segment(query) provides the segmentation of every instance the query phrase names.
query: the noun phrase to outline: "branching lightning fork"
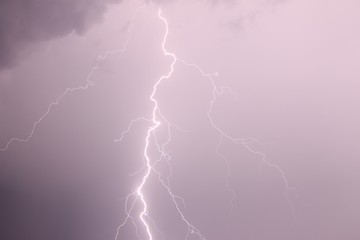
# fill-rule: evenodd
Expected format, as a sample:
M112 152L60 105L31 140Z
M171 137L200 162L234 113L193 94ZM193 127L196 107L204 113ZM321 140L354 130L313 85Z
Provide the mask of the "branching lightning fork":
M148 215L148 204L144 195L143 189L146 184L149 177L152 172L158 175L158 178L163 187L165 187L173 202L181 218L187 226L188 230L186 237L188 240L189 235L193 234L197 235L199 239L204 240L205 238L198 229L189 222L180 209L178 202L179 198L184 206L185 204L182 198L173 193L169 186L169 181L165 182L162 178L161 174L156 170L155 165L163 158L169 157L165 150L165 146L170 142L171 138L170 127L172 125L161 113L158 103L158 101L155 97L159 85L165 80L170 78L173 74L175 70L175 65L178 60L177 56L173 53L167 51L166 46L167 39L169 32L168 23L166 19L162 14L161 9L158 9L158 18L165 24L165 32L162 43L162 50L165 56L173 58L170 66L170 70L167 74L160 77L153 87L153 90L149 98L154 105L152 112L152 120L151 118L152 125L148 130L145 139L144 157L146 164L146 170L141 182L137 188L136 192L131 193L126 197L125 204L125 212L127 216L123 222L118 228L115 238L116 240L118 237L121 229L130 219L135 226L136 230L138 228L134 222L131 212L134 210L135 202L139 199L143 207L139 217L146 231L149 240L153 240L153 235L151 231L151 227L149 221L151 219ZM164 144L159 145L156 138L156 132L162 123L167 126L168 138ZM149 147L150 147L151 137L154 137L154 141L162 158L157 160L153 163L152 163L148 153ZM126 131L122 133L120 139L115 141L120 141L123 139L124 135L128 133L134 123L140 120L147 120L144 118L137 118L130 123L130 125ZM129 200L132 196L134 199L128 208Z
M199 230L186 218L181 209L185 209L185 201L171 190L169 179L172 173L169 154L165 150L166 146L171 140L171 127L176 127L168 121L162 113L159 107L158 101L155 96L159 86L162 82L172 77L177 63L181 63L189 67L195 68L203 77L208 79L212 87L212 97L207 114L208 119L212 127L220 135L220 140L215 153L226 162L227 171L226 180L227 187L232 196L231 204L233 205L233 200L235 196L235 192L231 189L229 177L231 176L229 164L226 158L220 153L219 148L225 138L235 144L241 144L249 151L261 157L261 162L260 167L264 164L270 167L277 169L281 176L285 187L285 197L294 215L294 209L288 197L289 186L283 170L277 165L273 164L266 160L265 154L251 148L251 144L258 141L255 139L240 139L232 137L218 126L214 121L212 117L213 108L216 101L226 90L233 94L230 88L216 85L214 78L220 75L218 73L208 74L203 71L198 65L188 63L166 49L166 45L169 32L169 28L167 20L162 14L161 8L158 11L158 17L165 26L165 33L161 45L164 56L172 58L169 72L158 79L154 85L149 99L153 104L152 115L150 119L140 117L132 120L129 126L115 142L121 142L124 138L131 130L134 124L140 121L145 121L151 124L146 133L145 140L145 145L143 152L145 163L144 167L136 173L144 172L140 182L135 191L129 194L125 199L124 209L126 216L122 223L118 227L114 240L118 240L120 232L125 225L130 222L134 225L137 238L141 239L137 222L140 221L148 240L154 240L154 231L158 232L164 236L157 228L154 221L149 215L149 205L144 194L144 190L151 174L157 175L160 184L165 188L173 203L181 219L187 227L188 231L184 239L188 240L191 234L202 240L206 239ZM49 105L46 112L34 123L29 136L25 138L12 138L0 151L6 151L13 142L28 142L32 137L37 127L41 122L50 112L54 106L58 105L64 97L73 92L81 90L85 90L95 85L91 78L98 69L101 61L114 54L121 54L126 51L127 45L131 38L133 26L133 21L139 10L146 5L142 5L134 13L131 25L128 29L128 36L122 49L115 51L109 51L97 58L97 63L87 76L85 85L73 88L67 88L62 95ZM156 169L156 165L163 160L167 161L171 174L165 180L161 173ZM162 126L167 127L167 138L165 142L160 144L157 139L156 132ZM150 160L149 149L151 144L154 144L160 154L160 158L154 161ZM141 210L138 216L134 215L136 203L141 203Z
M198 65L189 63L184 60L179 58L173 53L168 52L165 46L167 41L167 37L169 32L168 23L166 19L162 14L161 8L159 9L158 16L164 23L166 29L162 44L162 48L164 55L172 58L173 60L170 66L170 70L168 74L164 75L155 83L150 99L154 105L152 113L152 125L148 130L145 140L146 144L144 150L144 156L146 164L146 168L145 173L140 184L137 188L137 191L127 196L125 203L125 211L127 216L123 223L119 226L115 239L116 240L122 227L130 220L136 225L133 219L132 212L136 201L140 198L143 208L139 216L139 218L145 228L149 240L153 240L153 235L151 231L150 216L148 216L148 204L144 195L143 189L146 184L149 177L152 172L158 175L158 180L168 192L181 218L186 224L188 228L188 232L185 239L189 238L190 234L195 234L199 239L204 240L206 239L197 228L190 223L184 215L179 206L178 201L180 199L185 207L185 204L183 199L173 193L169 185L169 175L166 184L160 173L156 170L155 166L161 159L159 159L152 163L148 154L150 139L153 135L155 144L162 157L170 157L165 150L165 145L171 141L170 126L171 125L161 113L159 108L158 101L155 97L158 86L165 80L169 78L174 74L176 62L179 62L189 67L195 68L203 77L208 78L213 90L213 94L207 114L211 126L220 134L220 140L216 150L216 154L225 161L227 169L226 182L227 187L232 196L231 203L231 208L233 208L233 201L235 197L235 191L230 186L230 167L226 158L220 153L219 148L225 138L235 144L241 144L250 152L260 156L262 161L259 167L265 164L270 167L277 169L281 176L285 187L285 197L295 218L294 209L288 197L288 182L282 169L278 166L267 161L264 153L254 150L250 145L255 142L260 142L253 138L234 138L228 134L215 124L211 115L213 111L214 104L220 95L227 91L236 97L230 88L223 86L217 86L213 76L219 76L218 72L211 74L205 73ZM164 145L159 145L156 138L156 132L162 123L168 126L168 139ZM121 139L128 133L132 125L139 120L148 120L144 118L139 118L132 121L128 129L121 134ZM129 200L132 196L134 199L128 208ZM170 169L171 164L169 163Z
M33 136L39 124L46 118L53 108L61 103L61 101L71 93L80 91L81 90L86 90L89 88L94 86L95 82L91 80L93 75L99 68L102 61L113 55L122 54L127 50L127 46L132 37L133 23L134 20L139 11L147 5L143 4L135 10L131 20L130 25L127 30L128 35L123 45L120 49L112 51L107 51L103 54L98 55L97 59L97 63L91 70L86 77L86 81L85 85L77 87L71 88L66 88L64 92L53 102L49 104L47 109L41 117L36 121L34 123L28 136L24 138L16 137L12 138L8 141L4 147L0 147L0 151L4 151L8 150L11 144L15 142L28 142Z
M280 174L284 184L285 192L285 198L288 204L292 214L293 220L296 220L295 210L289 198L289 190L297 191L295 188L290 188L284 171L282 170L280 166L269 162L266 158L266 156L262 151L254 150L251 146L252 143L260 143L260 141L254 138L237 138L233 137L220 128L214 121L212 117L213 108L219 96L223 95L225 90L229 91L231 95L232 95L236 98L236 94L232 92L231 88L223 86L217 86L214 79L214 76L220 76L217 72L213 74L208 74L203 71L198 65L188 63L181 59L177 59L186 65L195 68L200 72L202 76L208 78L210 83L212 87L212 97L208 111L207 116L212 127L218 132L220 136L220 140L218 145L216 149L216 152L220 158L224 160L226 165L227 170L226 179L226 183L228 190L232 196L231 204L231 208L233 208L233 201L235 197L235 192L230 186L229 178L231 174L229 164L226 158L219 152L219 148L225 138L226 139L235 144L241 144L246 149L250 152L261 157L261 162L259 166L259 171L263 167L261 166L266 165L271 168L275 168Z

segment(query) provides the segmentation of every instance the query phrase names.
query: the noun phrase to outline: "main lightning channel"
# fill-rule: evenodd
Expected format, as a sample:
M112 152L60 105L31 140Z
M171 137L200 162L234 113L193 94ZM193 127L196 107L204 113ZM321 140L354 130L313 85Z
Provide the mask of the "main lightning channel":
M129 131L134 124L139 121L149 121L153 124L147 131L145 139L144 155L145 163L145 172L142 178L141 182L138 186L136 191L128 195L125 199L125 210L126 218L118 228L114 239L117 240L121 229L130 220L136 228L136 235L139 239L138 227L131 212L133 211L137 200L140 199L142 205L142 209L138 217L145 229L149 240L153 240L154 238L150 225L155 225L154 222L148 214L148 205L143 190L149 178L151 173L156 174L160 183L167 191L180 217L187 227L188 231L185 239L189 238L190 234L196 235L200 240L204 240L206 239L196 227L190 223L181 210L178 201L179 199L182 204L183 208L185 208L185 200L173 193L169 185L169 179L172 173L172 171L165 181L161 173L156 169L156 165L165 158L171 170L171 165L169 162L170 156L165 152L165 147L171 140L171 134L170 127L176 127L178 130L185 131L180 128L170 123L161 112L159 106L158 101L155 97L158 87L163 81L172 77L175 70L175 66L178 61L184 62L175 55L166 49L166 45L169 32L169 28L167 20L162 14L161 8L158 9L158 18L164 23L165 31L161 46L164 55L172 58L169 72L158 79L154 85L149 99L153 104L152 116L151 120L144 118L137 118L132 120L127 130L122 133L119 139L116 139L115 142L120 142ZM159 144L156 135L156 131L161 125L165 125L167 129L168 138L163 144ZM151 143L155 144L161 156L160 158L152 162L148 154ZM164 236L155 226L154 229ZM153 142L150 141L152 137L154 138ZM130 200L134 197L133 201Z
M168 51L165 46L169 32L169 28L167 20L162 14L162 10L158 9L158 18L165 24L165 32L162 44L162 50L164 55L172 58L169 72L165 75L161 76L154 85L149 99L154 105L151 119L141 118L134 119L127 130L122 133L120 139L114 140L117 142L122 140L124 136L129 132L133 124L139 121L144 121L151 122L152 126L148 130L145 139L145 146L144 150L145 166L141 170L145 168L145 172L141 182L137 188L136 192L131 193L126 197L125 208L126 217L122 224L118 227L115 240L118 239L120 229L130 220L131 220L135 227L137 237L140 238L137 231L138 227L131 212L133 211L137 200L140 199L141 203L143 207L141 212L138 216L146 231L149 240L153 240L154 237L150 226L155 224L148 214L148 205L143 191L149 178L152 173L156 174L161 185L166 189L174 204L178 213L189 229L185 239L189 238L190 234L196 235L199 239L204 240L206 239L197 228L192 225L186 218L180 208L177 199L181 200L184 208L185 204L183 199L173 193L169 185L169 178L173 171L167 178L167 182L165 182L162 175L156 168L156 164L164 158L170 158L165 149L165 145L169 143L171 139L170 132L170 126L174 126L161 114L158 101L155 97L159 85L165 80L171 77L175 70L175 66L177 62L181 63L189 67L195 68L203 77L208 79L212 89L212 98L208 110L207 115L209 122L214 130L220 135L220 140L216 149L216 154L225 161L227 172L225 178L227 190L231 193L231 211L234 207L235 191L231 188L229 179L231 174L228 160L220 153L219 148L222 144L223 140L227 140L235 144L240 144L251 153L260 156L261 160L259 170L265 163L268 167L275 168L281 176L285 190L285 198L293 215L293 219L296 219L294 208L288 196L290 190L296 190L289 187L284 171L277 165L269 162L263 152L254 149L249 145L260 142L256 139L252 138L237 138L233 137L220 128L214 121L212 117L213 108L218 98L226 91L236 98L236 94L232 92L231 88L224 86L218 86L215 82L215 77L220 76L217 72L210 74L205 72L202 68L197 65L178 58L175 54ZM156 132L161 124L168 126L168 140L160 146L157 141ZM150 143L154 143L158 147L158 151L161 155L161 158L152 162L148 154ZM152 137L154 137L154 142L150 142ZM154 230L159 231L154 225ZM172 165L168 162L170 169ZM130 201L131 196L134 200Z
M174 67L177 61L176 55L167 51L165 45L166 44L169 31L168 28L168 24L166 20L162 15L161 9L159 9L158 14L159 18L165 23L166 28L165 33L162 44L162 50L165 56L168 56L172 58L172 62L170 66L170 70L167 75L162 75L159 79L155 84L152 92L150 96L150 100L154 103L154 107L152 113L152 121L153 125L148 129L146 139L146 144L144 150L144 156L146 161L146 165L147 169L145 174L140 185L139 185L137 189L137 193L143 205L143 209L139 216L146 229L147 234L150 240L154 239L153 238L149 225L144 217L148 213L148 208L146 200L142 190L148 179L153 167L151 164L150 158L148 154L148 151L150 143L150 139L153 134L155 134L156 128L157 130L161 123L157 116L159 109L158 102L155 96L158 87L162 82L162 81L171 77L174 71Z
M182 201L183 206L185 206L184 200L173 193L169 185L169 175L166 182L163 178L160 172L156 169L156 164L163 159L167 160L171 157L165 152L165 146L171 141L170 128L172 126L162 114L159 107L158 101L155 96L159 86L163 81L172 77L175 70L175 65L179 62L189 67L194 67L203 77L208 78L213 90L213 94L207 114L208 119L211 125L219 134L221 138L216 150L217 155L226 162L227 170L226 180L228 189L232 195L232 204L236 193L230 187L229 179L230 175L230 169L229 164L224 156L220 153L219 148L223 140L228 140L235 144L241 144L249 151L261 157L260 169L263 164L276 169L281 174L285 189L285 197L294 215L294 209L288 197L289 186L284 171L278 166L267 161L265 154L259 151L253 149L250 145L258 140L254 139L239 139L231 136L223 130L213 121L212 114L214 105L218 97L226 90L232 93L230 88L222 86L217 86L214 80L214 76L218 76L218 73L210 74L205 73L197 64L190 64L179 58L173 53L168 51L166 48L167 39L169 34L169 27L167 19L162 15L162 11L159 7L158 12L158 18L164 23L165 31L161 46L163 54L172 59L169 72L158 79L154 85L149 99L153 104L152 114L150 118L138 118L131 121L129 128L121 134L121 138L114 141L121 142L124 137L130 130L133 124L139 121L145 121L151 123L151 125L146 132L145 145L143 152L145 162L144 166L140 171L145 170L140 182L135 191L127 196L125 200L125 209L126 217L124 221L118 228L115 240L118 238L120 229L130 220L134 225L136 229L136 235L140 239L136 222L132 213L135 207L137 200L140 200L142 206L141 211L137 217L144 227L148 240L154 240L154 234L151 229L158 231L152 219L148 214L149 208L144 191L145 186L147 183L151 174L156 174L161 185L166 189L174 204L181 218L188 227L188 233L185 238L188 239L190 233L198 236L202 240L206 238L186 219L179 206L177 199ZM135 10L130 26L128 29L128 38L126 39L122 48L115 51L108 51L104 54L98 56L96 64L86 77L86 85L72 88L66 88L64 92L54 102L50 103L44 114L34 123L30 133L27 137L23 138L16 137L11 139L7 143L0 151L6 151L13 142L28 142L32 137L37 127L50 112L57 105L70 93L88 89L90 87L94 86L94 81L90 79L98 69L102 60L106 59L109 55L121 54L126 51L127 45L131 38L133 27L133 21L139 10L146 6L142 5ZM156 132L162 124L167 127L168 138L166 142L160 145L157 141L156 136ZM158 147L158 151L161 155L160 159L152 161L148 153L152 142ZM154 142L152 140L153 136Z

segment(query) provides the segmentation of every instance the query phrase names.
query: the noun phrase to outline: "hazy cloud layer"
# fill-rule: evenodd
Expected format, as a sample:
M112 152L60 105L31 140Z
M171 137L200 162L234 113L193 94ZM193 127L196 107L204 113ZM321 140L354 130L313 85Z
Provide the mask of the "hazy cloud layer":
M20 54L31 44L39 41L48 40L57 37L63 36L73 31L80 33L87 29L89 26L99 20L106 9L108 3L122 1L120 0L79 0L75 1L61 0L2 0L0 3L0 69L12 66L17 60Z

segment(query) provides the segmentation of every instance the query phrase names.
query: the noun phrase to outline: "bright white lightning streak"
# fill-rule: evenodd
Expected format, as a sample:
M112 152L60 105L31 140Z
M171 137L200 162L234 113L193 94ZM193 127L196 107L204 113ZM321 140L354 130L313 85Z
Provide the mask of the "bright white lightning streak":
M136 229L136 234L139 239L137 226L131 213L137 200L140 199L143 207L139 217L140 220L144 226L149 240L153 240L153 236L150 225L155 225L153 221L148 214L148 205L146 201L143 189L151 173L155 173L163 187L165 187L173 202L182 220L187 224L188 230L186 237L187 240L190 234L196 234L201 240L205 240L205 238L198 229L193 226L186 218L180 209L177 199L181 200L185 208L184 200L172 192L169 186L169 175L166 184L161 175L154 167L161 159L157 160L152 164L148 152L150 145L150 140L153 135L156 146L161 154L162 158L170 158L163 148L171 141L170 128L172 126L161 113L159 108L157 99L155 97L158 86L165 80L171 77L175 70L175 63L180 62L199 71L203 77L208 78L213 88L213 94L207 114L209 120L212 127L220 134L221 138L216 150L217 155L226 162L227 171L226 180L227 186L232 195L232 205L236 193L230 187L229 179L230 175L230 169L229 164L224 156L218 151L224 138L236 144L241 144L249 151L260 156L262 160L260 165L265 164L270 167L277 169L281 176L285 186L285 196L288 203L294 216L294 209L288 197L289 186L283 170L278 166L267 161L264 153L254 150L249 146L258 140L254 139L239 139L231 136L215 124L211 116L215 102L220 95L226 90L233 94L230 88L222 86L218 87L215 83L213 76L218 76L218 73L212 74L206 74L197 64L190 64L183 60L177 57L174 53L168 52L165 46L169 32L168 23L165 17L163 17L161 9L159 9L158 14L159 19L164 23L166 29L162 43L162 50L165 56L173 58L172 60L168 74L161 76L153 86L153 90L149 98L154 105L151 119L139 118L131 121L129 128L121 134L120 138L115 140L115 142L120 142L136 122L141 121L151 122L152 126L147 131L145 142L144 154L145 160L145 173L136 191L127 196L125 200L125 209L126 217L123 223L118 227L115 239L117 239L121 228L130 220L131 220ZM91 80L92 76L98 69L102 60L106 59L109 55L121 54L126 51L127 45L131 38L133 26L133 21L139 10L146 5L141 5L134 13L128 32L128 38L126 39L122 48L115 51L108 51L104 54L98 56L97 63L89 73L86 79L86 85L72 88L67 88L54 102L50 103L44 114L34 123L29 135L25 138L21 138L15 137L11 139L7 143L0 151L6 151L13 142L28 142L32 137L37 127L56 105L58 105L64 97L73 92L85 90L94 85L94 81ZM156 136L156 131L162 123L168 126L168 140L160 146L157 142ZM135 198L130 205L129 202L131 197ZM171 168L170 162L169 167Z
M169 78L173 75L176 63L180 62L189 67L195 68L203 77L208 78L213 90L212 91L213 94L207 114L210 124L219 134L221 138L216 149L216 154L225 161L226 165L227 173L225 177L227 189L231 194L231 211L234 206L233 202L235 198L235 191L230 186L230 166L225 156L220 153L219 148L225 138L235 144L241 144L250 152L260 156L261 160L260 169L263 164L275 169L281 174L285 189L285 197L295 220L295 214L294 209L288 197L289 186L284 172L278 165L270 163L266 158L265 154L259 151L253 149L250 145L253 143L259 143L259 141L253 138L235 138L231 136L223 130L213 121L212 114L215 103L217 100L226 90L236 98L236 96L229 87L221 86L217 86L213 76L220 76L217 72L213 74L207 74L196 64L189 63L184 60L177 57L174 53L168 52L165 46L169 32L168 23L166 19L162 15L161 9L159 9L158 16L164 23L166 29L162 44L162 50L165 56L170 56L173 60L170 66L170 70L167 75L162 75L154 85L153 90L149 98L154 104L151 121L153 125L148 130L145 140L146 144L144 150L144 156L146 164L146 170L141 182L137 189L136 193L132 193L126 197L125 206L125 212L127 216L123 222L118 228L115 240L117 239L121 228L126 224L129 219L132 221L136 229L136 234L138 238L137 227L131 214L137 199L140 198L143 208L139 216L139 218L144 226L149 240L153 240L153 236L151 232L150 223L144 218L146 217L153 222L153 221L148 215L148 205L142 191L151 173L153 172L158 175L158 180L168 192L181 218L188 226L187 240L190 234L195 234L202 240L206 239L197 228L194 227L186 218L180 209L177 199L181 200L184 207L186 206L183 199L173 193L169 186L169 175L165 184L160 173L156 170L155 165L162 159L156 160L152 165L148 152L151 136L154 136L155 144L163 157L169 157L163 147L171 141L169 126L172 126L161 113L155 96L158 86L165 80ZM161 118L168 127L168 139L161 147L157 142L156 136L156 131L161 124L160 120ZM137 118L131 122L128 129L122 133L120 138L115 141L121 141L125 135L129 132L133 124L141 120L146 121L150 119L142 118ZM128 209L129 198L135 195L137 196ZM170 168L172 164L168 163Z
M152 120L151 118L152 126L147 131L146 137L145 139L144 156L146 164L146 170L141 182L137 188L136 193L135 192L128 195L125 200L125 209L126 217L122 224L118 227L115 240L118 238L120 230L130 219L135 226L138 239L137 227L131 214L137 199L139 198L143 207L139 217L140 220L144 226L149 240L153 240L153 235L151 231L150 224L145 218L146 217L152 221L148 214L148 204L143 193L143 189L151 173L154 172L158 176L158 180L167 191L173 202L178 213L187 226L188 230L186 237L187 240L190 234L197 235L201 240L205 240L205 238L197 228L190 223L180 209L177 199L179 198L185 208L185 204L183 199L173 193L169 186L169 175L167 179L167 183L165 183L160 172L155 169L156 164L164 157L169 157L164 148L171 141L170 130L170 126L178 127L173 125L169 122L166 119L161 113L159 108L158 101L155 97L158 87L163 81L170 78L173 74L175 70L175 65L178 60L183 61L183 60L177 58L175 54L168 51L165 46L166 44L169 31L168 23L166 19L162 14L161 9L158 9L158 18L165 24L165 32L161 46L164 55L173 59L170 66L170 70L167 74L160 77L153 87L153 90L149 98L154 105L152 112ZM167 126L168 138L166 142L160 146L157 141L156 136L156 131L162 123L160 120L161 118ZM162 158L151 164L151 160L148 154L150 143L150 138L154 136L155 145L157 146ZM115 140L117 142L121 141L125 135L129 132L134 123L142 120L149 121L149 119L143 118L139 118L132 120L127 130L126 130L121 134L120 138ZM130 205L128 209L129 199L135 195L137 195Z
M154 103L154 107L152 113L152 120L153 126L148 129L146 139L146 144L144 150L144 156L146 161L146 165L147 169L145 174L140 185L139 185L137 189L137 193L143 205L143 209L139 216L146 229L147 234L150 240L154 239L151 233L149 224L147 222L144 217L148 212L148 207L142 190L148 179L153 167L151 164L150 159L148 155L148 151L151 137L155 133L156 129L160 126L161 122L158 120L157 116L159 109L158 102L155 96L158 87L162 81L171 77L174 71L174 65L176 64L177 58L175 54L171 53L166 50L165 45L167 40L168 32L168 24L165 18L161 14L161 9L159 9L158 17L165 23L166 29L162 44L162 50L165 56L170 56L173 60L171 64L169 73L160 77L158 81L154 84L153 90L150 96L150 100Z

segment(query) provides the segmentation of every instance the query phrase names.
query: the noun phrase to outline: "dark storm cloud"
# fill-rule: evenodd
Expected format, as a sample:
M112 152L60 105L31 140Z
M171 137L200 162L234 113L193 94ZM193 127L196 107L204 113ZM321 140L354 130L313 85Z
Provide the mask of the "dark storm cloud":
M33 43L50 39L66 35L73 31L80 33L84 32L89 26L99 20L106 9L108 3L119 2L122 0L29 0L1 0L0 5L0 69L8 68L14 65L21 56L21 53L24 51Z
M6 68L10 68L19 61L30 48L32 44L39 42L49 40L58 37L64 36L74 31L81 34L93 24L100 20L109 3L121 2L122 0L24 0L1 0L0 5L0 70ZM208 0L209 3L214 4L224 3L231 4L238 2L238 0ZM145 2L152 2L158 4L163 4L173 2L176 0L154 0ZM280 3L287 0L267 0L275 4Z

